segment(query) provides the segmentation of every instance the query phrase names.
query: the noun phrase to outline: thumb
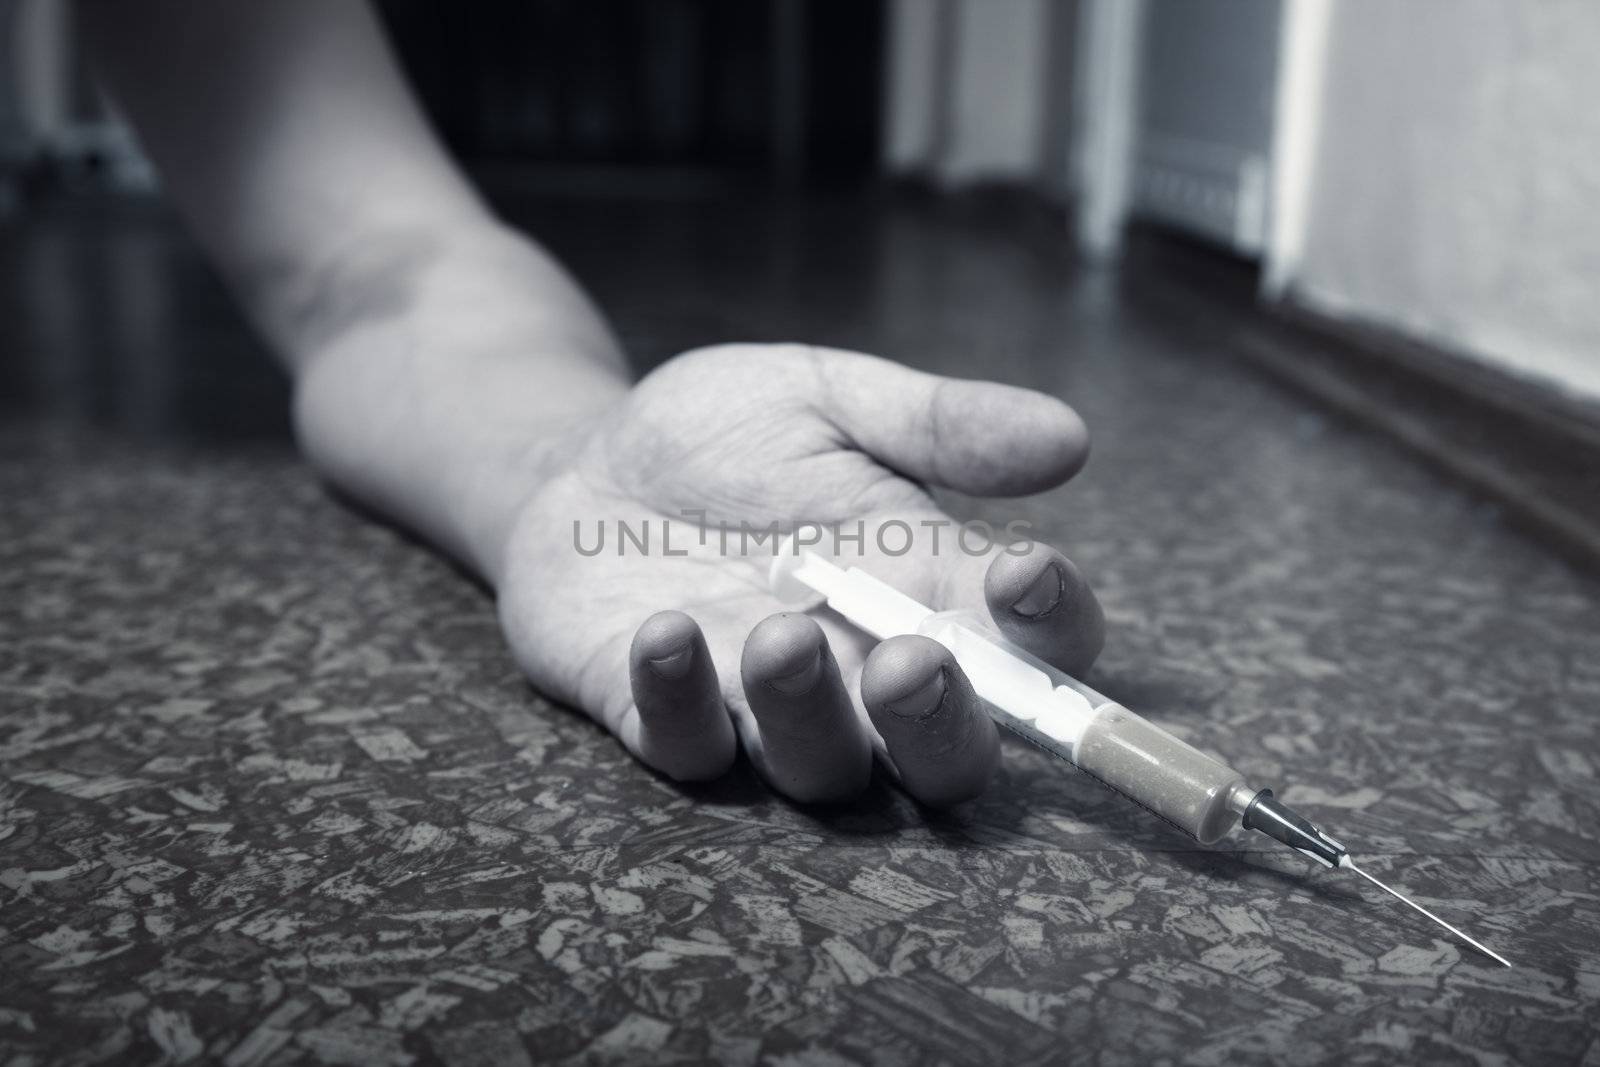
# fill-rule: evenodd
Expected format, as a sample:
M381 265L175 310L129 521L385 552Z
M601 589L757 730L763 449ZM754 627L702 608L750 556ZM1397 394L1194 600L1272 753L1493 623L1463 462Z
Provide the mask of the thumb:
M988 382L949 378L920 372L880 358L836 349L818 348L814 350L822 378L822 413L851 443L886 466L916 480L975 495L1008 496L1038 492L1063 483L1077 473L1088 459L1088 430L1076 412L1060 400L1032 390Z

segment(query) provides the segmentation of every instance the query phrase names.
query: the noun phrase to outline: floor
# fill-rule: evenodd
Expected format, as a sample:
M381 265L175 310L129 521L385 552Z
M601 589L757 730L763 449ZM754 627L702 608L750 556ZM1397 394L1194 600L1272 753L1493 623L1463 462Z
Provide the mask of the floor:
M506 201L590 283L643 366L692 345L727 339L803 339L878 351L933 370L1026 383L1072 400L1097 435L1089 470L1068 489L1026 501L952 507L1027 517L1079 561L1107 606L1111 639L1089 681L1281 792L1386 877L1517 962L1503 970L1358 882L1240 833L1201 848L1076 772L1008 741L1004 771L984 798L946 815L924 813L884 784L850 811L809 811L772 798L743 769L711 787L681 789L642 770L589 722L530 691L508 662L487 594L413 541L351 513L325 493L286 441L285 387L164 212L150 205L71 203L10 223L0 247L0 501L0 1062L606 1063L632 1061L761 1064L1563 1062L1600 1058L1600 582L1507 525L1493 504L1445 484L1395 446L1275 385L1235 355L1239 306L1152 273L1126 279L1067 263L1046 220L991 207L870 198L783 204L689 197L674 202Z

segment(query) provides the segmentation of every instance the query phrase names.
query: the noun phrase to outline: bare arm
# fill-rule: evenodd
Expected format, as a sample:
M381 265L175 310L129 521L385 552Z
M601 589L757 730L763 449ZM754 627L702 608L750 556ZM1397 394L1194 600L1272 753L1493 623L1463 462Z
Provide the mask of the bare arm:
M948 524L920 483L935 482L971 493L1033 492L1069 478L1086 456L1085 427L1064 403L1022 389L937 378L864 355L791 346L730 346L684 354L630 389L617 343L575 284L540 248L495 222L442 153L404 87L369 8L352 0L79 0L105 78L135 123L190 223L295 376L297 429L309 458L328 479L471 565L493 585L511 651L535 685L591 714L643 761L679 779L719 775L741 745L772 785L798 800L846 800L866 786L876 751L910 792L928 803L953 803L982 789L999 757L995 730L947 650L923 637L897 636L875 648L826 612L790 613L765 589L768 558L680 529L693 551L664 558L578 552L574 523L682 524L695 511L709 523L883 522ZM925 540L914 555L864 560L909 594L937 607L986 607L1006 634L1058 665L1083 667L1100 650L1102 615L1080 574L1053 550L973 559L938 555Z
M303 446L322 474L370 505L416 529L492 580L497 577L511 516L561 444L563 426L616 400L626 386L625 363L607 327L569 276L541 248L495 221L443 152L403 82L370 9L354 0L81 0L79 7L101 75L136 127L184 215L296 380L296 422Z

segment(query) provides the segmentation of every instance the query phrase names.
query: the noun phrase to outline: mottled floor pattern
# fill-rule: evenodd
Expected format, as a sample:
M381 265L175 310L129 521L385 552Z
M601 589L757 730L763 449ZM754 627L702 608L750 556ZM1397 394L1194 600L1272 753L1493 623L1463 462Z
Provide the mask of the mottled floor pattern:
M280 442L200 448L42 413L10 421L0 445L0 1063L605 1063L631 1061L773 1064L1432 1062L1600 1062L1600 584L1504 526L1492 505L1442 484L1400 452L1256 378L1229 355L1231 320L1179 292L1078 271L1016 237L1017 222L952 217L918 206L842 204L782 209L565 203L519 210L575 262L646 363L701 340L796 337L873 349L931 368L1030 383L1078 403L1098 435L1091 468L1071 489L980 513L1031 518L1084 566L1113 624L1097 684L1286 795L1393 880L1518 963L1504 971L1364 886L1238 834L1204 849L1039 753L1008 742L1004 772L980 802L934 817L883 785L849 812L804 811L770 797L745 770L707 789L683 790L640 769L590 723L529 691L504 655L489 597L423 548L342 508ZM192 253L166 235L169 260L192 272Z

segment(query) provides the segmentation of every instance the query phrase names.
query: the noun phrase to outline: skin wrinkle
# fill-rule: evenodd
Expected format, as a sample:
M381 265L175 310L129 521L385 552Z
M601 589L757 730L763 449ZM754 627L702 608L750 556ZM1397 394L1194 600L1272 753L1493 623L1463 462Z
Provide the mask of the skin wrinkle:
M860 514L864 510L895 510L901 507L909 509L919 505L932 507L932 502L923 490L911 483L906 501L891 501L885 489L908 485L905 478L887 469L882 469L875 479L867 483L854 493L840 510L845 514Z
M837 433L842 448L868 455L881 467L903 480L919 487L923 482L881 455L871 453L861 445L860 440L834 415L836 411L848 409L848 402L842 405L836 400L835 385L823 371L825 359L837 357L830 353L828 357L812 347L814 373L819 376L824 405L819 413ZM942 458L937 450L936 412L931 409L945 386L955 383L953 379L941 379L936 385L929 398L919 409L919 423L925 440L925 453L931 457L932 481L936 484L944 484L941 468Z
M726 438L747 434L752 440L751 450L759 448L771 434L773 420L771 412L751 412L729 426L724 440L708 441L674 459L672 472L663 478L646 467L628 472L618 484L631 486L638 495L650 501L693 499L692 493L685 488L685 481L690 485L706 481L700 473L704 466L722 466L730 446ZM713 516L745 516L757 509L768 492L765 478L734 482L736 490L719 499L703 498L695 502L695 508L705 507L708 520ZM664 436L670 436L675 427L666 426ZM695 476L685 479L684 471L690 472Z
M949 485L944 473L945 457L940 445L944 438L944 421L946 416L943 410L946 393L949 387L955 384L955 379L944 378L939 381L930 395L924 409L925 413L924 420L927 454L930 458L931 480L936 484Z
M840 408L835 382L825 371L826 363L833 357L816 346L804 345L804 350L812 371L813 379L820 401L813 409L833 431L836 439L832 449L826 449L812 455L835 451L867 456L859 442L835 414ZM860 504L875 494L880 486L896 482L909 483L913 490L903 502L873 501L875 509L892 510L896 507L933 506L933 502L918 480L897 469L881 457L873 456L872 462L880 471L875 480L857 491L840 511L847 514L856 513ZM945 384L941 382L934 393Z
M306 272L297 283L293 270L280 259L240 272L246 287L266 285L281 293L282 317L288 335L300 339L295 347L314 353L336 342L350 329L397 318L416 304L419 273L440 254L440 242L423 232L405 232L379 236L361 235L339 242L321 265Z
M869 454L837 413L848 408L848 402L841 402L836 391L836 384L825 369L834 356L816 346L806 345L805 349L810 361L819 401L811 409L831 429L834 440L834 450L852 452L864 455ZM881 457L871 456L875 463L893 476L904 478L908 477Z
M805 345L804 350L810 365L818 402L812 406L813 412L832 428L837 439L836 444L840 447L857 450L858 446L848 431L833 414L838 410L833 383L824 371L824 355L817 346Z
M740 416L721 441L705 443L706 452L688 452L664 478L652 466L611 472L620 486L628 486L659 504L684 497L678 486L705 480L697 472L701 464L732 450L726 438L744 433L760 448L796 415L823 415L830 434L814 446L786 459L780 470L770 470L759 480L748 479L735 485L740 491L720 497L700 500L693 506L706 508L708 517L729 520L768 512L773 484L789 485L793 491L783 510L783 520L827 521L852 513L868 492L877 493L877 487L862 487L844 506L831 496L838 482L855 483L855 477L818 479L808 462L835 456L860 458L860 469L873 471L875 481L885 485L897 480L914 486L918 484L884 462L859 451L854 438L831 412L839 404L823 371L838 356L808 345L782 346L802 353L810 368L812 388L801 391L819 400L798 402L788 411L782 407ZM877 501L879 508L931 506L931 501L914 488ZM813 418L805 418L803 426L820 421ZM669 433L672 427L664 425L660 432ZM609 452L627 451L620 445Z

